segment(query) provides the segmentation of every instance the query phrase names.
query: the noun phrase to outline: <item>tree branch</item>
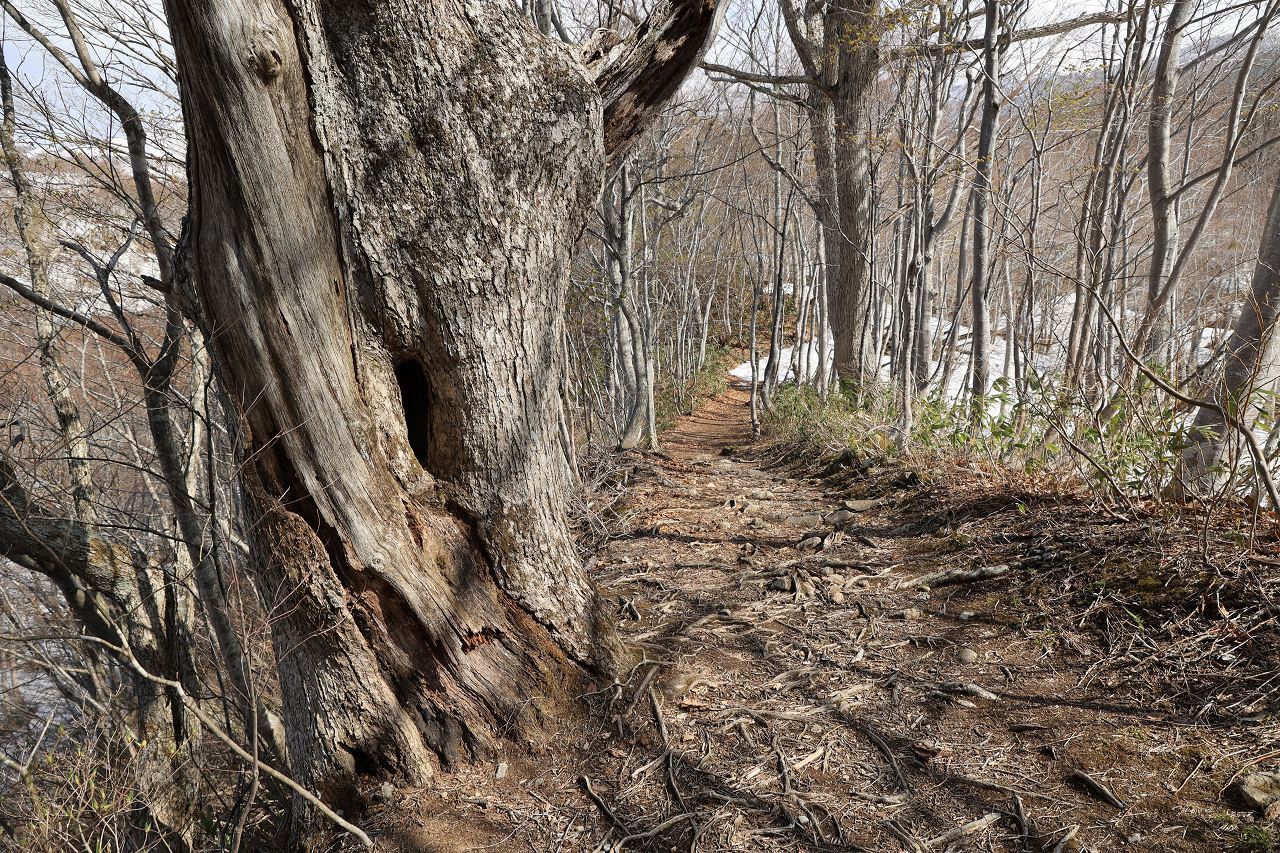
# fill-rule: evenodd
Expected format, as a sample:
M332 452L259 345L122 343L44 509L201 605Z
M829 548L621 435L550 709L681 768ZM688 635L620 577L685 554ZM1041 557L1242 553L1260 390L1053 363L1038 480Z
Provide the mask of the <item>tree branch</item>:
M0 272L0 283L33 304L67 320L77 323L121 348L132 361L140 357L129 341L119 334L90 317L63 306L58 303L39 294L18 280Z
M1129 17L1125 13L1099 12L1013 32L1000 34L997 40L997 47L1002 49L1013 43L1063 34L1084 27L1122 22ZM984 45L984 39L980 37L961 41L946 43L909 45L891 49L885 53L888 59L915 58L981 50Z
M1206 171L1188 180L1180 187L1172 193L1171 198L1175 200L1206 180L1217 177L1228 164L1224 162L1217 167ZM1267 139L1231 160L1229 165L1238 166L1270 148L1280 142L1280 133Z
M750 90L767 98L779 100L800 105L804 105L807 99L787 93L776 88L770 88L766 85L756 83L740 78L710 76L707 78L715 82L734 82L744 86Z
M295 792L329 820L359 841L365 848L372 849L374 845L369 837L361 828L346 820L322 801L318 796L286 774L248 752L210 716L201 708L199 702L189 694L180 682L154 674L144 667L127 643L115 643L92 636L86 636L79 639L99 644L114 653L141 678L171 690L207 730L242 759L251 764L255 770L265 773Z
M28 570L36 572L52 580L62 592L70 608L88 629L104 638L119 639L120 635L99 605L97 595L115 593L120 587L119 578L132 570L131 555L121 548L93 536L84 525L34 501L20 483L8 459L0 454L0 556Z
M706 72L721 74L736 80L774 86L785 85L809 85L820 86L819 81L809 75L776 75L755 73L713 63L702 62L699 66Z
M589 55L585 59L590 67L599 66L596 81L604 100L604 141L606 158L610 166L618 162L633 140L639 136L703 56L716 30L725 4L719 0L662 0L644 22L626 38L603 50L604 40L595 40L599 58Z

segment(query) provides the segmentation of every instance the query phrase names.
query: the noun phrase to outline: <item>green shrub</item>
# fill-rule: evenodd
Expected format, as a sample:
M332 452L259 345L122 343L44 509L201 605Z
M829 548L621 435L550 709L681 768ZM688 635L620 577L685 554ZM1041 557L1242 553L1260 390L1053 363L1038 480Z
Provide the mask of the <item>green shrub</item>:
M1277 842L1271 830L1263 826L1254 825L1242 828L1231 848L1232 853L1273 853L1277 848Z
M1032 373L1016 393L1006 378L996 379L983 407L944 399L939 392L914 402L914 424L907 446L915 457L947 456L987 460L1027 472L1048 471L1067 478L1076 478L1110 497L1157 495L1175 472L1185 440L1185 412L1145 385L1103 407L1092 404L1085 394L1065 388L1055 377ZM860 407L848 392L833 390L824 401L814 389L788 385L777 392L773 407L764 417L765 434L796 452L824 456L850 450L863 454L891 454L899 444L900 404L892 390L864 395L866 402Z

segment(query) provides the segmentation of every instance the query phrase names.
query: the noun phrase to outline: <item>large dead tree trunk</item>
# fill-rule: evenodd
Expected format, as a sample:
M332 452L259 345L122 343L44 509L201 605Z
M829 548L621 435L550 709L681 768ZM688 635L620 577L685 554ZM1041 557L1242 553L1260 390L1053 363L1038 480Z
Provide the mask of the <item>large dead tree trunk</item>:
M243 480L251 499L264 588L278 591L274 639L280 662L292 770L335 802L349 801L363 775L421 780L437 759L450 762L486 753L501 734L528 732L575 697L581 667L607 667L619 652L568 533L563 503L570 476L559 436L563 276L573 242L600 190L602 171L642 129L698 58L716 23L716 0L666 2L630 38L599 40L585 56L538 33L514 6L496 1L409 4L351 0L216 0L169 4L187 122L191 200L186 247L191 291L207 329L222 379L241 405L249 442Z

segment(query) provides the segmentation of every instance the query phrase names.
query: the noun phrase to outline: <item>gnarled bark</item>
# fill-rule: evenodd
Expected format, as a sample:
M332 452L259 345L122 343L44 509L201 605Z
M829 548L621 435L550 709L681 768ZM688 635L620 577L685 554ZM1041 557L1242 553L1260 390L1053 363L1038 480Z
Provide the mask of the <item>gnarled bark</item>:
M645 28L596 57L597 75L570 48L542 36L513 6L495 2L397 4L364 0L225 0L169 5L188 127L192 206L187 230L192 292L203 314L222 379L242 406L249 450L244 477L254 510L265 588L279 591L273 636L280 662L292 770L330 799L348 800L363 774L423 779L436 759L449 762L485 753L504 734L527 731L573 696L580 667L608 667L619 651L570 540L562 501L570 476L558 435L564 273L572 244L598 194L606 153L615 158L682 78L714 26L716 2L664 3Z

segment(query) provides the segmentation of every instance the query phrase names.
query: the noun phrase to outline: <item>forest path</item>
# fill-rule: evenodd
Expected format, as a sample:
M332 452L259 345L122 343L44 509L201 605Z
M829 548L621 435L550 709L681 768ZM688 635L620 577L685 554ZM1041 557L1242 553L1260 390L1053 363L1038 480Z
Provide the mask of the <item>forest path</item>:
M1127 517L1098 509L1094 499L991 465L955 461L920 468L846 456L817 471L812 459L788 466L750 438L747 390L731 387L665 433L662 453L623 453L613 483L596 495L594 574L624 640L638 654L628 672L588 693L589 716L566 718L546 748L439 781L425 833L454 844L404 850L601 851L1015 851L1019 853L1271 850L1270 836L1230 796L1232 781L1280 756L1280 728L1268 713L1278 669L1266 637L1274 636L1270 606L1255 607L1218 585L1218 612L1204 616L1203 543L1197 525L1139 512ZM1229 531L1213 542L1217 583L1252 572Z
M745 447L753 441L750 424L750 395L749 386L732 379L731 384L724 392L699 406L693 414L681 417L662 437L662 449L673 459L687 461L716 456L727 449Z
M1260 744L1218 742L1222 734L1195 724L1194 717L1143 699L1171 689L1146 671L1162 664L1140 645L1119 651L1040 606L1057 591L1011 592L1009 580L1056 561L1064 548L1089 556L1091 535L1114 536L1114 523L1091 508L1014 509L1020 498L980 491L935 503L919 500L919 477L902 469L821 477L752 456L747 390L734 386L665 434L664 454L633 454L628 486L607 512L614 535L597 554L600 585L616 606L625 639L646 655L602 710L614 735L586 768L594 803L628 850L1020 850L1226 850L1238 836L1219 795L1232 773L1215 756L1266 752ZM1001 577L975 581L965 571ZM569 844L551 849L611 849ZM580 840L603 844L590 830ZM1071 524L1078 509L1089 523Z

